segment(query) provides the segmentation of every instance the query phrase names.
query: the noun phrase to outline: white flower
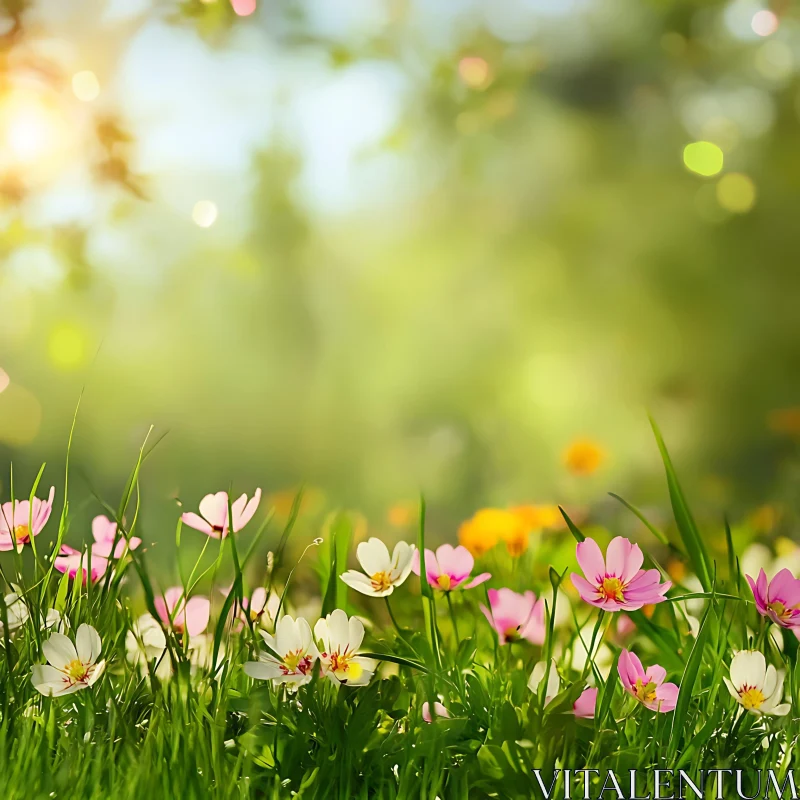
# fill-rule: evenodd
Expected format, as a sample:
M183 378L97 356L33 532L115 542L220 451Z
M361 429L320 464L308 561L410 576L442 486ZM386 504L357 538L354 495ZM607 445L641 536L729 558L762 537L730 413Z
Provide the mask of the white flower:
M25 602L20 596L19 590L9 594L4 597L4 603L6 607L6 613L9 633L18 629L26 623L30 616L28 608ZM0 615L0 634L3 630L2 615Z
M47 696L63 696L91 686L101 677L105 667L105 661L97 662L101 651L101 640L96 630L87 624L82 624L78 629L74 643L65 635L55 632L42 645L42 651L49 664L33 666L31 679L34 686L39 692Z
M366 685L372 677L377 663L371 659L359 656L357 652L362 642L364 634L364 626L356 617L348 618L344 611L337 609L323 619L318 620L313 631L318 643L320 663L322 668L322 673L335 683L356 686Z
M556 665L555 659L551 659L551 663L545 695L545 705L549 704L559 691L560 685L560 680ZM545 661L539 661L534 667L527 684L528 688L535 694L538 694L538 690L541 683L544 678L547 666Z
M267 652L260 652L258 662L246 662L243 667L246 674L253 678L263 680L272 680L279 683L294 683L301 686L312 679L313 666L318 656L309 623L303 618L294 619L286 614L278 622L274 636L264 631L259 631L269 649L279 657Z
M780 702L783 698L784 671L775 669L773 665L767 666L765 658L761 651L738 651L730 663L730 679L723 678L731 694L744 709L758 715L766 715L785 716L790 710L790 704Z
M144 614L136 621L126 635L126 651L128 660L134 664L148 663L160 659L166 648L166 639L162 627L156 619L150 614Z
M374 537L365 542L360 543L357 549L357 556L360 564L366 575L356 570L350 570L340 576L347 585L363 594L375 597L389 596L396 586L401 585L407 578L411 571L415 546L401 541L395 547L391 558L387 546L380 540Z
M69 623L66 617L62 617L61 613L56 608L51 608L47 610L44 625L45 630L54 630L65 635L69 627Z

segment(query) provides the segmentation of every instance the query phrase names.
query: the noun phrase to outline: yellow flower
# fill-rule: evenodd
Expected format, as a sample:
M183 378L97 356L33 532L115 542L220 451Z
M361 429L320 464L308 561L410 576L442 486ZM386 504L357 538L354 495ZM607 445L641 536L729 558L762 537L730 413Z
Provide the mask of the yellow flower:
M563 526L564 522L557 506L553 505L525 505L513 507L509 509L521 519L527 530L554 529Z
M589 475L597 471L605 459L605 452L596 442L588 439L579 439L572 442L563 453L563 460L566 468L575 475Z
M471 519L463 523L459 529L459 542L471 552L476 557L481 555L493 547L500 539L505 542L509 552L513 556L521 555L528 547L528 530L518 514L508 510L498 509L481 509Z
M685 577L687 572L685 564L681 560L674 558L668 561L666 567L667 572L673 582L680 583Z
M415 501L406 501L394 505L388 510L387 517L389 524L395 527L408 527L418 519L419 515L419 504Z

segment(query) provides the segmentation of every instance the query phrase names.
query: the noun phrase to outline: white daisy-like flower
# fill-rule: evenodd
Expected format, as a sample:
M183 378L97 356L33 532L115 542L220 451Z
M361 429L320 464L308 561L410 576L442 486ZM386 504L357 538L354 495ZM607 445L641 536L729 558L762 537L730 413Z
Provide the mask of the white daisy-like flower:
M404 542L397 543L391 556L387 547L380 539L374 537L365 542L360 543L357 549L357 557L364 573L351 569L340 576L347 585L363 594L375 597L383 597L389 595L406 580L412 569L415 546Z
M286 614L278 622L274 636L266 631L259 631L265 642L272 652L263 652L259 654L259 661L245 663L243 667L246 674L254 679L271 680L277 683L293 683L299 685L309 682L312 678L313 666L318 656L309 623L303 618L294 619Z
M44 665L39 664L32 667L31 679L34 686L41 694L48 696L63 696L91 686L97 682L105 669L105 661L98 661L102 649L101 640L96 630L91 626L84 623L78 629L74 643L65 635L55 632L42 645L43 654L49 663Z
M745 650L735 653L730 665L730 678L723 678L731 694L744 709L756 715L784 716L789 713L791 705L783 702L784 670L778 670L772 665L767 666L765 657L761 652Z
M317 621L314 630L323 675L329 678L333 683L354 686L367 685L376 668L376 661L360 656L357 652L363 640L364 632L363 623L355 617L348 618L344 611L337 609L323 619Z

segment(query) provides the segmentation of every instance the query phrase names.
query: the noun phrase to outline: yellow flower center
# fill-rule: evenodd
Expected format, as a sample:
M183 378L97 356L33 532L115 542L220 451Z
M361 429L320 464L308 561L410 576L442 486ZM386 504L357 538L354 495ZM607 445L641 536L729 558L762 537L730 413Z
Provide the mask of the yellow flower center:
M371 580L372 586L375 591L386 591L392 586L389 573L381 571L371 575Z
M449 591L451 588L451 577L446 574L440 574L437 579L437 583L440 589L444 591Z
M30 537L30 530L28 526L24 524L22 525L18 525L14 527L14 537L18 543L25 542L29 541Z
M651 682L644 684L641 678L637 678L637 679L634 689L635 696L643 703L653 703L656 698L656 683Z
M743 706L746 710L757 710L762 706L766 699L760 688L744 686L739 691L741 702Z
M623 585L620 579L615 577L605 577L598 589L600 596L607 600L615 600L620 602L624 602Z
M779 601L774 601L767 604L767 609L771 610L778 618L785 619L791 617L791 609L784 606L784 604Z
M74 659L65 665L63 672L73 681L84 681L88 676L88 670L87 668L80 659Z
M506 641L513 643L520 640L520 626L515 626L517 627L512 627L505 630L504 635Z
M311 660L302 650L298 650L287 653L284 657L282 668L284 674L296 673L299 672L305 675L308 671L311 665Z
M353 660L353 654L348 654L332 653L330 661L330 670L340 681L345 682L349 680L356 680L363 674L363 669L359 663Z
M258 621L260 617L262 612L257 611L253 609L251 609L249 613L250 619L253 623L254 622Z

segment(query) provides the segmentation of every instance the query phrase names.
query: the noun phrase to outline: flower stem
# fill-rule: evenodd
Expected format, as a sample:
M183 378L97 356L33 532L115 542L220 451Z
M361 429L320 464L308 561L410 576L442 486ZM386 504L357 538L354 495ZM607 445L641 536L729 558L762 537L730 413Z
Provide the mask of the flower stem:
M456 651L458 648L458 644L460 641L460 637L455 613L451 598L451 594L449 591L445 593L452 622L453 626L454 633L456 641Z
M413 650L404 635L401 627L395 617L390 604L388 595L383 597L384 599L388 613L400 640L408 647Z

